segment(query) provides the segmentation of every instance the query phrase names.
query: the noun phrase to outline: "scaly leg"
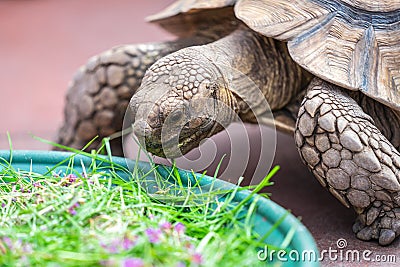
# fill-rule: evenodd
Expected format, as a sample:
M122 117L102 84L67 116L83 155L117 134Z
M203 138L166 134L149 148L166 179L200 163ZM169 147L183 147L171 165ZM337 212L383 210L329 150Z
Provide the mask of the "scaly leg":
M378 239L381 245L390 244L400 233L400 154L398 150L400 139L400 124L398 114L381 104L357 92L350 92L318 79L314 79L310 85L299 112L295 135L296 144L304 161L321 184L326 188L347 207L352 206L359 216L353 228L358 238L363 240Z

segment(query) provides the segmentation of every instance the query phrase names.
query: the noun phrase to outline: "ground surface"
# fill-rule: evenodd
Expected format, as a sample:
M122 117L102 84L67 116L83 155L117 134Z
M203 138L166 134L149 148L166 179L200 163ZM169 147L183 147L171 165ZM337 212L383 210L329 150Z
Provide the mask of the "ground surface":
M143 18L167 5L172 0L133 1L129 0L107 1L103 0L69 1L35 0L31 1L0 1L0 93L2 117L0 127L0 149L8 149L6 131L10 132L15 149L48 149L48 146L32 139L31 134L53 140L62 119L62 113L67 85L75 70L91 56L118 44L167 40L173 37L154 26L145 23ZM321 250L336 249L336 241L340 238L346 239L348 244L346 249L371 250L374 255L396 255L398 264L400 263L400 240L388 247L379 247L375 242L361 242L354 237L351 230L354 213L344 207L323 189L302 164L296 150L291 136L278 135L278 144L275 163L283 168L275 177L275 185L271 189L272 199L299 216L314 236ZM353 263L326 260L323 265L336 266L365 266L367 262ZM387 266L387 263L376 263L369 262L370 266Z

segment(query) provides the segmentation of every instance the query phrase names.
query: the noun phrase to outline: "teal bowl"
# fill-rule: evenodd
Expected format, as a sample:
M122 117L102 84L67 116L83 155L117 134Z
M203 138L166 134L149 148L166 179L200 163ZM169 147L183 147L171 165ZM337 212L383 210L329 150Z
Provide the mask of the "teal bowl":
M290 214L283 208L267 198L262 197L257 200L256 213L253 222L254 230L263 237L275 224L280 224L265 238L265 243L278 247L287 241L286 236L291 236L284 252L279 250L275 251L261 247L255 256L262 260L275 266L300 266L309 267L320 266L318 259L319 253L315 241L307 229L297 218ZM51 168L58 164L56 171L61 171L66 169L69 162L65 160L75 154L67 152L39 151L25 151L21 150L12 152L12 165L16 170L31 171L38 173L46 173ZM209 176L205 176L187 171L183 170L179 170L180 175L184 186L195 180L200 180L200 186L205 187L212 184L212 188L216 190L221 189L233 189L235 185ZM150 180L153 178L150 164L145 162L136 162L125 158L117 157L112 157L112 163L131 169L135 167L145 173L150 172ZM83 169L82 164L86 169L92 164L93 159L83 155L74 155L74 170L81 173ZM251 192L247 190L241 190L236 193L233 201L238 203L249 196ZM0 159L10 162L10 151L0 150ZM169 172L170 168L163 166L157 170L164 177L169 177ZM129 179L129 174L125 172L116 169L120 177L124 179ZM105 170L111 166L108 162L99 160L99 162ZM5 167L0 160L0 169ZM65 161L62 165L58 163ZM254 201L254 197L249 200Z

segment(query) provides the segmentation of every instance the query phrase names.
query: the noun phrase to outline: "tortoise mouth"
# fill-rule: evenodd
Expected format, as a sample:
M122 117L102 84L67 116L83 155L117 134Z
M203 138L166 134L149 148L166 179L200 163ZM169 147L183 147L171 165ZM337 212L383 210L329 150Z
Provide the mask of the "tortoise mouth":
M174 129L174 131L167 131L167 133L163 135L162 132L163 132L161 127L153 130L144 136L143 140L146 144L143 144L147 151L154 155L166 158L177 158L185 154L191 150L199 146L200 142L204 139L210 136L215 132L214 129L217 124L214 120L210 119L205 119L202 124L194 129L188 127L189 123L184 126L180 132L179 129Z

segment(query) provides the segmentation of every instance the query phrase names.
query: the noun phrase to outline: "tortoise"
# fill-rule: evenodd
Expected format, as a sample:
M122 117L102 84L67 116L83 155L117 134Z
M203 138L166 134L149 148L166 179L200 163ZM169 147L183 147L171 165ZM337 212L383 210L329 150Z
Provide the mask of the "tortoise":
M347 207L353 207L358 216L353 229L359 239L368 240L377 239L380 245L389 245L400 233L400 3L392 0L373 1L359 0L239 0L185 1L180 0L149 19L179 37L177 41L139 45L127 45L114 48L89 60L78 72L68 91L64 125L59 132L59 143L82 148L95 134L104 137L121 130L123 114L128 106L135 120L134 132L143 138L147 151L159 156L166 156L163 149L162 128L166 121L181 126L165 132L164 137L178 139L177 151L185 153L199 145L200 141L220 131L236 117L229 112L217 112L225 105L244 121L253 123L260 117L262 123L272 123L269 119L262 119L267 110L261 103L255 91L238 77L244 75L253 81L262 93L274 114L276 127L283 131L293 133L301 158L321 184ZM211 108L196 104L202 98L215 100ZM192 117L199 109L208 110L207 116ZM120 152L121 142L113 143L114 152Z

